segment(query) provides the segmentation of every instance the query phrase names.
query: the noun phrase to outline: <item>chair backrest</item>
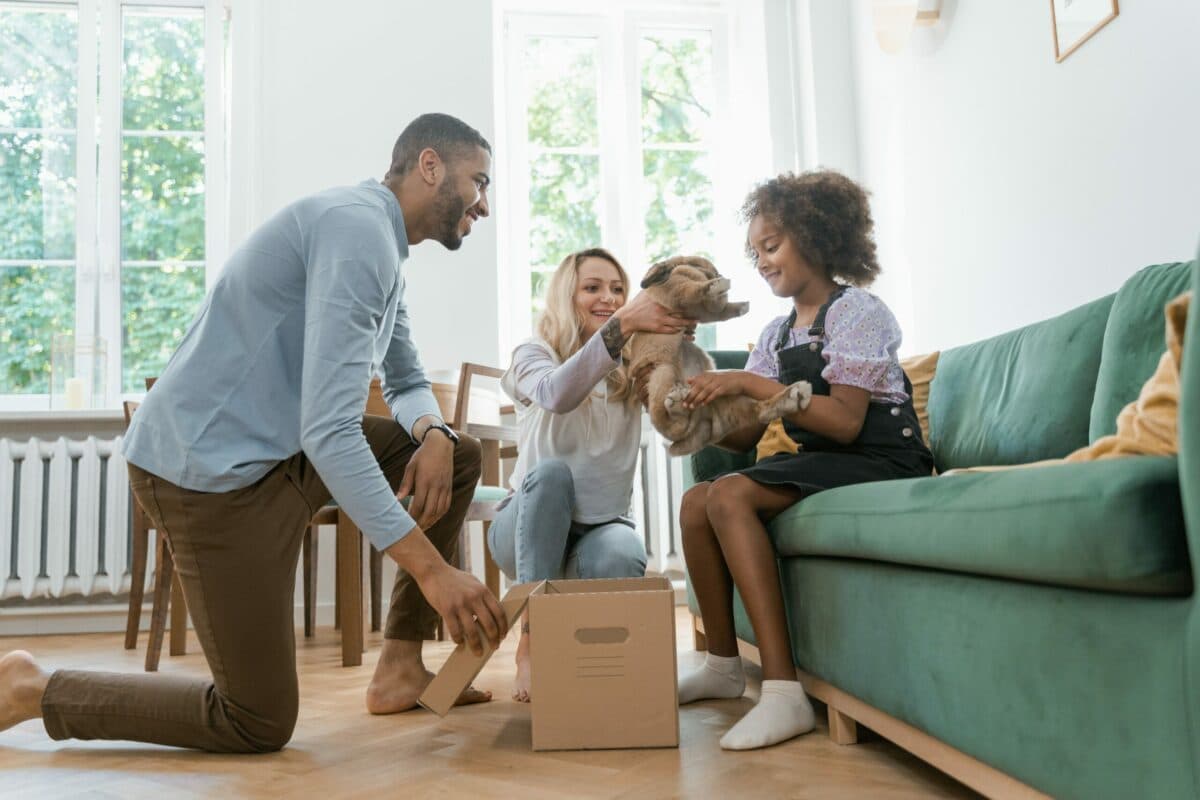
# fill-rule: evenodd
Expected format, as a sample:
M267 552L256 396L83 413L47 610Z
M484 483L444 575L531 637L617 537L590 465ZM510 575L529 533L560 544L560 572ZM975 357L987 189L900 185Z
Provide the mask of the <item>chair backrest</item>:
M463 362L460 373L456 397L454 419L449 423L451 427L457 430L464 429L469 419L469 405L471 397L470 389L472 380L475 375L492 378L499 379L505 374L505 370L494 367L468 362ZM501 416L513 415L514 407L510 404L500 406L499 411Z
M125 426L128 430L132 415L140 405L137 401L123 401L122 403Z

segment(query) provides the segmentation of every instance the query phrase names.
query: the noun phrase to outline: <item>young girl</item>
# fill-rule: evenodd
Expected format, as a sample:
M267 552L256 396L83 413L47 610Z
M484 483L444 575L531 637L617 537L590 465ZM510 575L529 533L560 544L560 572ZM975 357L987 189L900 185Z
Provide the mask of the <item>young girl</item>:
M704 666L680 679L680 702L741 696L745 686L732 615L732 587L736 584L749 615L762 658L763 680L760 702L721 739L723 749L749 749L773 745L813 729L813 711L795 673L776 556L764 526L780 512L814 492L847 484L930 475L933 464L910 399L911 387L895 356L902 334L888 306L860 287L870 284L879 272L866 193L839 173L824 171L780 176L755 188L741 210L748 224L747 251L776 296L788 298L794 306L787 316L773 319L763 331L744 371L707 372L693 378L685 404L703 405L724 394L744 393L762 400L798 379L813 383L811 406L783 420L786 431L800 447L799 453L775 455L741 471L692 487L682 499L681 516L685 559L700 606L709 648ZM720 445L740 452L751 449L764 431L762 426L733 433Z
M510 483L516 490L499 505L500 513L489 529L489 546L498 565L512 581L523 582L568 576L583 578L640 577L645 571L646 555L641 536L627 516L641 435L641 415L621 353L625 342L636 331L672 333L694 328L695 321L677 318L642 293L626 305L628 275L610 252L596 247L566 256L550 280L545 311L538 324L539 336L518 346L501 384L516 406L518 418L518 457ZM518 646L514 700L528 702L530 693L529 630L525 625Z

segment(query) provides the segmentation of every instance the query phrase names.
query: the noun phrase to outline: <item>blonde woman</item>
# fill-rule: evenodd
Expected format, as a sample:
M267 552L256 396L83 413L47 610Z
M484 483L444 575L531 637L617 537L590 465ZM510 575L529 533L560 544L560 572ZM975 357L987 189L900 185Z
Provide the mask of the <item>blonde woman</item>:
M691 330L696 322L676 317L642 293L627 303L629 277L611 252L595 247L566 256L550 280L545 310L538 324L538 336L518 346L501 384L518 409L518 458L511 480L512 492L500 505L500 513L489 529L489 544L495 561L510 579L519 582L565 577L580 578L640 577L645 571L646 555L642 539L628 515L641 433L641 412L621 353L627 339L636 331L671 333ZM514 699L527 703L530 697L529 630L525 624L518 647Z

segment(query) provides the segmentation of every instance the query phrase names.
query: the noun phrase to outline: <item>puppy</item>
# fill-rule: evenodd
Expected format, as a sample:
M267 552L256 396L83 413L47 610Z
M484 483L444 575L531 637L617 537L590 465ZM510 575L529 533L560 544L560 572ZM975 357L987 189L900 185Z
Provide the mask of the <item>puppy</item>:
M637 375L648 363L655 366L645 378L648 384L647 406L653 426L672 443L668 451L673 455L687 455L722 439L734 430L768 422L807 407L811 399L811 385L805 381L795 382L767 400L760 401L744 396L721 396L701 408L685 409L683 401L690 391L686 378L714 369L713 360L701 349L681 334L659 334L640 332L632 336L629 346L630 374ZM653 265L640 285L654 300L671 311L701 322L718 322L747 314L749 303L728 301L729 281L721 276L711 262L698 256L672 258Z

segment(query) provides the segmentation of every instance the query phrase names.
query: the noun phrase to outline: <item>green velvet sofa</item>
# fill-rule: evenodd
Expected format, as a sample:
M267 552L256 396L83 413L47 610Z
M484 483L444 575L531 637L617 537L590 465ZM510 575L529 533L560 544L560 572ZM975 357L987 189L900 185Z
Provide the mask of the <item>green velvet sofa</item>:
M849 744L858 723L874 730L986 794L1097 798L1181 798L1200 797L1200 606L1193 588L1200 557L1200 312L1193 308L1185 337L1179 457L1141 457L865 484L826 491L800 502L772 521L769 531L779 555L795 663L811 692L829 705L831 736ZM1114 431L1118 411L1136 397L1164 351L1164 304L1200 281L1200 261L1152 266L1135 273L1117 292L1053 318L990 339L943 352L929 391L930 442L939 472L958 467L1018 464L1059 457ZM753 456L709 448L691 457L691 480L707 480L750 463ZM743 652L754 657L754 636L739 598L734 609ZM746 353L717 352L720 367L741 367ZM697 648L703 648L702 622L697 620Z

